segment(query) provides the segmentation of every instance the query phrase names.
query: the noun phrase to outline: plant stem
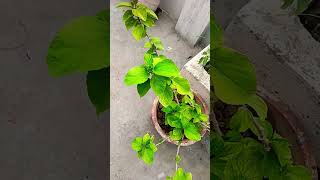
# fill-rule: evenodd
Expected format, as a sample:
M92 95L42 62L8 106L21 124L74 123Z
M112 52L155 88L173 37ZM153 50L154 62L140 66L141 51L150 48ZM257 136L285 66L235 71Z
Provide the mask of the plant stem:
M163 139L163 140L156 144L156 146L158 146L165 142L166 139Z
M303 13L298 15L305 16L309 16L313 17L318 18L320 19L320 16L312 14L309 14Z
M177 104L180 104L177 96L177 92L175 91L174 90L175 102L176 100Z
M254 124L258 130L259 134L260 134L260 138L264 145L266 150L269 151L270 149L270 144L268 138L266 137L264 129L254 117L253 120Z
M223 134L219 126L219 124L217 120L216 121L215 113L213 112L209 114L211 115L209 116L213 124L214 130L221 136L223 136Z
M177 148L176 157L179 155L179 151L180 149L181 143L180 143ZM178 162L176 160L176 172L178 168Z
M209 126L206 124L202 122L200 124L203 126L210 132L210 126Z

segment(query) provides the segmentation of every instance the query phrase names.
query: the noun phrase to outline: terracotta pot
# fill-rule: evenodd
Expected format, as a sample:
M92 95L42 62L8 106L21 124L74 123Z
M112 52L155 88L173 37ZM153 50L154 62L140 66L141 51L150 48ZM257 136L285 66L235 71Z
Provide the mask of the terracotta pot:
M154 101L152 108L152 122L155 127L155 128L160 135L163 139L166 139L166 141L173 144L178 145L178 141L174 141L170 140L169 136L163 130L160 126L158 121L157 112L159 104L159 101L157 97ZM202 109L202 112L208 115L209 114L208 107L205 102L201 97L200 95L194 92L193 91L194 97L196 102L201 105ZM181 146L188 146L193 144L197 142L196 141L192 141L190 140L184 139L181 144ZM206 129L202 129L201 133L201 137L203 137L205 134L207 130Z
M154 11L156 11L156 10L158 7L160 3L160 0L140 0L138 1L144 4Z
M273 125L273 127L280 135L284 137L288 140L292 147L291 148L294 162L297 164L303 165L307 167L312 171L313 179L318 180L318 175L316 162L312 151L309 145L309 142L306 137L305 134L300 127L299 120L293 112L289 110L288 106L287 106L280 102L272 99L266 95L260 95L266 102L268 106L268 118L269 122Z

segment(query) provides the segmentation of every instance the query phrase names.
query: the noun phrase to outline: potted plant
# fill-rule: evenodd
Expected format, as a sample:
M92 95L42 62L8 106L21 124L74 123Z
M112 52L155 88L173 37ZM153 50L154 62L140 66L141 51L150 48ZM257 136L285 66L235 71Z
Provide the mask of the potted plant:
M138 41L146 39L144 47L147 48L144 58L144 63L130 69L124 78L124 83L129 86L136 85L138 94L143 98L151 88L157 97L152 108L152 122L163 139L155 145L153 136L147 133L142 137L136 137L132 142L132 149L137 152L138 157L142 159L147 164L152 164L157 147L164 142L167 141L177 145L177 151L175 159L176 163L176 167L175 174L171 177L167 177L167 179L192 179L192 173L186 173L182 168L177 168L181 159L179 152L180 147L190 145L200 140L209 127L208 120L208 112L207 107L201 97L191 90L188 80L181 76L180 71L173 61L160 53L164 48L160 38L150 36L147 31L148 28L154 26L154 22L158 19L157 15L150 8L138 1L134 0L130 2L121 2L116 6L124 9L123 21L128 31L132 29L132 36Z
M212 170L211 175L214 179L280 179L300 180L317 179L317 173L314 159L305 141L303 141L302 134L295 121L296 117L263 94L256 95L256 80L254 67L246 56L232 49L228 48L223 45L223 33L220 27L214 23L214 17L212 17L211 32L211 67L210 67L212 91L210 120L214 130L211 134L211 166ZM298 142L293 149L287 138L292 142ZM292 156L292 149L294 154L297 156Z

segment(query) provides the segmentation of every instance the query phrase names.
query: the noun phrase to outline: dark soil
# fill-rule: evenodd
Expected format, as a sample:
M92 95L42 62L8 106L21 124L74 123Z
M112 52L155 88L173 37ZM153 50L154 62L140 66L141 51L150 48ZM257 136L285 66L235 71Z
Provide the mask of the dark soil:
M308 31L310 32L314 39L320 42L320 0L314 0L310 5L308 9L301 15L299 15L300 20L301 22Z
M160 110L164 107L159 103L157 110L157 119L159 124L163 131L167 134L170 134L168 133L174 129L168 125L165 125L165 113L161 111L163 110Z
M217 122L218 120L219 126L221 130L224 134L230 130L229 125L228 127L231 117L237 112L238 106L235 106L226 104L219 100L220 101L215 102L214 106L213 104L214 110L214 111L216 118ZM212 126L211 128L213 128Z

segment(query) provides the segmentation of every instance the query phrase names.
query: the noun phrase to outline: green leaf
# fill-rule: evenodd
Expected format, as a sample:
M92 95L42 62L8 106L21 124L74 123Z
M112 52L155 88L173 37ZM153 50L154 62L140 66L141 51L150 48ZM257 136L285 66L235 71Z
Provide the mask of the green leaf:
M284 179L289 180L312 180L312 175L309 169L306 168L302 166L298 165L294 166L295 165L290 165L292 166L287 167L287 174L286 174Z
M154 71L153 71L155 74L167 77L172 77L179 76L179 68L175 65L173 61L168 59L164 59L166 60L163 60L158 63L157 64L154 68Z
M164 55L160 55L160 56L154 58L153 61L153 66L155 67L158 63L163 61L163 60L167 59Z
M129 18L133 17L132 10L129 10L125 11L125 12L122 18L123 22L126 22Z
M152 138L149 133L148 133L144 135L143 138L143 143L146 144L150 142L151 139L152 141Z
M148 149L144 149L143 153L141 159L142 157L142 159L147 165L151 165L153 163L154 157L154 153L152 149L146 148Z
M136 9L132 9L132 12L134 16L138 17L142 20L145 21L147 20L147 16L148 14L145 8L139 7Z
M121 2L116 5L117 8L122 7L132 7L132 4L129 2Z
M297 0L297 5L296 14L300 14L304 12L309 6L309 4L313 1L311 0Z
M213 50L213 54L214 64L211 68L211 79L214 86L214 90L217 97L224 102L229 104L236 105L246 104L249 100L256 92L256 81L255 70L253 66L247 57L231 49L226 48L222 47L219 47Z
M181 157L178 155L176 155L175 159L176 163L179 163L181 161Z
M129 30L133 27L134 27L138 24L138 20L132 17L129 17L125 22L126 29Z
M157 14L156 16L155 12L148 8L147 7L146 11L149 15L155 19L158 19Z
M98 115L103 112L108 108L110 107L110 68L104 68L99 70L89 71L87 75L87 82L86 80L87 85L87 89L88 95L92 103L95 107L96 108L96 112Z
M153 64L153 55L149 53L145 53L144 55L144 59L145 63L147 66L151 66L152 68Z
M239 132L244 132L249 129L251 129L255 130L256 128L253 122L253 118L252 114L248 109L241 107L240 107L237 112L238 113L234 114L230 121L230 126L232 130L235 130Z
M284 2L282 6L281 7L282 9L286 9L287 8L293 4L294 0L284 0Z
M132 34L137 41L139 41L146 36L146 31L143 25L140 24L140 25L135 26L132 32Z
M148 41L147 41L144 46L146 48L151 48L152 46L152 44Z
M126 85L140 84L146 82L148 80L149 76L149 75L144 66L142 65L140 66L138 66L131 68L125 76L124 81Z
M150 27L154 26L154 20L148 16L146 20L144 21L141 22L145 25L145 26Z
M180 77L176 77L172 79L173 85L176 87L179 94L186 95L190 93L190 85L187 79Z
M147 94L147 93L151 87L150 84L150 80L148 79L147 81L141 84L138 84L137 86L137 90L140 96L141 97L142 97Z
M151 80L150 84L152 89L157 96L161 96L165 90L167 86L167 84L168 78L161 76L156 75L154 74L151 79Z
M212 49L214 49L218 47L223 45L223 32L222 28L218 25L216 23L215 19L213 15L211 15L210 28L211 45Z
M182 168L178 168L178 169L175 173L173 177L167 177L167 180L192 180L192 175L189 171L189 173L185 172L184 171Z
M166 120L171 127L178 128L178 129L182 128L182 125L180 119L176 116L172 114L168 114L167 116L166 114Z
M170 131L169 135L170 139L176 141L180 141L183 137L183 133L182 129L178 128L175 128L171 131Z
M170 104L171 104L173 97L173 92L169 85L167 85L165 89L162 93L163 94L159 95L159 100L161 104L165 107L166 107Z
M156 37L152 37L151 39L150 37L150 42L155 46L157 50L163 50L164 48L162 43L160 39L161 38Z
M48 69L50 74L54 76L60 76L71 73L78 72L85 72L102 69L103 68L109 67L110 62L109 55L109 11L105 10L98 13L97 16L87 16L78 18L72 21L66 25L58 32L56 36L50 44L48 51L47 59Z
M143 141L141 137L138 137L134 139L131 144L132 145L132 149L138 152L139 151L141 151L143 147L142 148L143 144Z
M290 146L289 141L285 139L280 136L281 135L275 134L274 136L274 140L273 138L271 143L272 147L272 148L276 154L281 165L283 167L287 165L292 164L292 158Z
M253 95L253 97L252 95L250 99L249 97L247 104L255 110L258 115L260 119L265 120L267 117L268 108L266 104L259 96L255 95Z
M201 136L199 128L194 124L193 123L189 123L184 129L184 133L187 138L191 140L198 141L202 140L201 139Z

